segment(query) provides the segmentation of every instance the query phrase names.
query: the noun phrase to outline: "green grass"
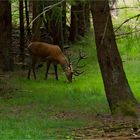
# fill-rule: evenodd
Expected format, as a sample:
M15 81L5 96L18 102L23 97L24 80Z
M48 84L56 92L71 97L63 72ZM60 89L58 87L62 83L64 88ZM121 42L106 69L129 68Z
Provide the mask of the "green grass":
M125 72L127 76L127 78L132 89L132 90L136 97L139 102L140 100L140 94L139 96L140 89L139 91L140 83L140 77L139 73L140 65L140 42L138 38L136 37L138 36L134 36L132 37L128 37L124 39L118 40L118 46L123 62Z
M76 128L82 127L92 122L89 118L97 113L105 114L109 112L108 104L105 96L104 89L100 72L96 56L96 51L93 36L89 35L84 39L80 42L73 45L72 49L78 52L79 48L83 50L88 54L88 58L82 62L86 64L85 73L79 77L75 77L73 83L66 83L66 77L59 66L59 81L55 80L53 75L49 75L48 80L43 80L45 71L45 67L40 69L37 73L37 78L36 82L32 77L32 80L27 80L27 71L17 71L11 74L12 75L8 82L10 87L13 87L14 91L8 90L4 95L0 97L0 133L1 139L66 139L72 139L72 130ZM139 73L140 65L139 46L140 42L135 38L131 39L129 38L126 40L118 40L118 45L122 58L124 62L124 67L128 80L135 95L138 101L140 101L139 89L140 85L140 77ZM135 48L131 47L133 44L137 51L135 52L131 51Z
M97 113L105 113L109 112L108 105L106 99L102 82L100 72L97 61L96 54L95 46L93 42L94 41L92 36L87 36L83 41L72 46L74 50L78 51L82 46L85 46L81 49L85 50L88 56L87 60L84 60L83 63L86 63L85 73L79 77L75 77L73 83L66 83L66 77L59 66L59 81L56 81L52 75L49 75L48 80L43 80L45 72L45 67L39 70L37 74L37 78L36 82L32 77L32 80L27 80L27 71L20 71L13 73L8 83L9 83L10 87L15 87L17 90L7 92L5 95L0 98L0 133L1 139L26 139L30 138L35 139L60 139L61 136L66 139L70 139L71 134L73 129L81 127L85 125L90 122L88 119L88 114L93 115Z
M27 80L27 71L17 71L12 73L8 81L5 82L9 85L4 85L5 89L5 94L0 97L0 139L4 140L11 139L36 139L57 140L63 139L72 140L72 131L73 129L85 126L88 124L93 122L92 117L98 113L105 114L110 112L109 109L105 94L102 80L98 63L97 61L95 44L92 33L91 33L79 42L72 45L70 49L78 54L79 49L83 50L87 54L88 58L81 63L86 64L86 66L84 74L74 78L73 83L66 83L66 77L59 66L59 81L55 80L53 75L49 75L48 80L43 80L45 72L45 67L41 68L37 73L37 78L36 82L32 77L32 80ZM140 44L139 35L137 36L130 36L126 38L120 39L117 40L118 47L123 61L124 69L133 92L137 100L140 101L140 76L139 72L140 68ZM116 27L121 23L128 17L135 15L137 11L132 10L132 11L121 11L118 20L114 20L114 26ZM129 29L126 24L126 29L122 28L120 32L128 31ZM1 86L3 84L0 80ZM126 16L126 12L128 14L126 18ZM18 19L15 17L15 21Z

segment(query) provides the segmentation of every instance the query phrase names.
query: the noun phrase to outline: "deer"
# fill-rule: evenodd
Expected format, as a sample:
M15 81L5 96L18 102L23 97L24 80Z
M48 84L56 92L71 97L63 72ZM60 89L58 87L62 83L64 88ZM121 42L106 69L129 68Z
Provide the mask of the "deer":
M73 70L72 66L58 45L55 45L42 42L32 42L27 46L29 47L27 47L31 58L31 62L29 68L28 75L28 79L30 79L31 70L33 70L34 79L36 79L35 67L37 62L41 57L42 60L42 58L46 60L47 60L47 67L45 75L45 79L47 79L49 69L51 64L53 64L54 65L55 73L56 80L58 80L57 68L57 64L60 64L62 68L65 73L66 77L69 82L72 82Z

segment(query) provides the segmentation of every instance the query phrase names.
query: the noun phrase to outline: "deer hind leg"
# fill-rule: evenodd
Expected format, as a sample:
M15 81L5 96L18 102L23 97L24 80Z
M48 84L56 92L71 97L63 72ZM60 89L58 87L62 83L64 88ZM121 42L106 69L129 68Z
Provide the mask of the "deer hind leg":
M29 65L28 76L27 78L30 79L31 67Z
M46 71L45 75L45 79L47 79L48 75L48 73L50 66L51 62L49 61L47 61Z
M58 76L57 69L57 64L54 64L54 67L56 80L58 80Z
M27 78L30 79L30 77L32 66L32 59L30 57L28 64L29 65L28 76Z
M36 57L32 57L32 68L35 81L36 79L35 67L37 60L37 58Z

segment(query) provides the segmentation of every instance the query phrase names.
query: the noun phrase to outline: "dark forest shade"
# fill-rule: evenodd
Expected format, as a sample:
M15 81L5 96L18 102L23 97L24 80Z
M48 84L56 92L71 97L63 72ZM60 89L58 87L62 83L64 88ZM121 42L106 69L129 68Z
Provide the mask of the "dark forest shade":
M13 62L12 57L10 51L11 53L12 44L11 46L12 40L12 26L11 9L11 2L10 4L9 0L4 0L6 1L0 1L0 68L5 71L8 71L13 69Z
M24 42L25 41L24 34L24 13L23 8L24 10L23 5L23 0L19 0L19 10L20 24L20 53L22 60L23 63L24 59L24 45L25 47Z

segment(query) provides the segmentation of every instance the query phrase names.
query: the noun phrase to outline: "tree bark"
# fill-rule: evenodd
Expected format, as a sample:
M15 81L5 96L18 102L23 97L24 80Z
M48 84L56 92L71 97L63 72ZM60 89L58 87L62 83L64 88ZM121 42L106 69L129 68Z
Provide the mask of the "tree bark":
M76 10L77 12L77 5L72 5L71 8L71 17L70 30L69 41L73 42L76 41L78 34L78 28L77 19L78 21Z
M100 1L94 0L95 1L91 1L91 10L93 18L93 21L95 33L95 37L97 50L97 54L103 80L106 94L109 105L110 108L112 113L121 113L125 115L130 115L134 113L135 114L134 108L136 103L136 100L132 92L127 80L123 67L122 62L117 46L114 33L109 7L108 0L104 0Z
M85 27L86 29L85 24L85 2L78 1L77 4L77 9L78 7L77 11L78 21L77 19L78 24L77 22L78 26L78 35L82 36L83 38L85 34Z
M19 10L20 24L20 53L22 62L24 62L24 48L25 44L23 43L25 43L24 32L24 11L23 13L24 9L23 4L23 0L19 0Z
M29 17L29 2L26 1L28 0L25 0L25 8L26 22L26 28L28 37L30 40L31 36L30 24Z
M51 10L46 13L46 19L47 21L46 26L49 34L50 34L53 39L53 44L59 45L61 49L62 50L63 50L64 38L63 26L64 26L63 18L62 14L63 16L63 10L64 10L62 6L63 6L63 3L55 7ZM52 1L47 1L45 4L45 6L49 6L57 3L61 0L54 0Z
M64 1L62 5L63 8L62 13L62 17L63 31L63 36L64 42L67 42L68 39L67 38L66 31L67 33L66 24L66 1Z
M42 18L41 20L42 17L43 16L40 17L33 22L32 31L32 39L30 40L35 41L40 41L40 27L42 23ZM32 6L33 4L33 20L40 14L42 10L40 9L42 8L41 5L41 1L31 1L33 2Z
M90 30L90 4L89 0L85 2L85 32L89 32Z
M9 0L4 0L6 1L0 1L0 66L2 70L6 71L13 70L13 61L12 57L10 53L12 48L12 37L11 39L12 33L12 25L11 8L11 2L10 4Z

